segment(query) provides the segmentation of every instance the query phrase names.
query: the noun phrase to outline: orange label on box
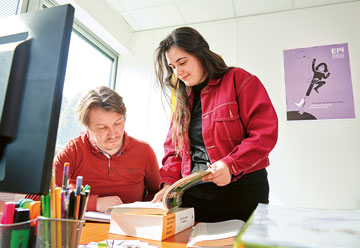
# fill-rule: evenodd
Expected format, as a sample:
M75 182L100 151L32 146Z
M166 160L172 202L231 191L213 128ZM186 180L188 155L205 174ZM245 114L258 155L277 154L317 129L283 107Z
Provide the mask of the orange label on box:
M175 234L176 220L175 213L171 213L164 216L163 221L162 239L163 240L169 237L174 235Z

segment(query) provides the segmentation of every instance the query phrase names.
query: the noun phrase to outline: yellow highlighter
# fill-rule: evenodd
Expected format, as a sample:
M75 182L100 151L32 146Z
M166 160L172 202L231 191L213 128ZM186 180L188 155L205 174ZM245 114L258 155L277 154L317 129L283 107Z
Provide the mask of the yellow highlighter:
M56 187L55 190L55 218L60 219L61 219L61 191L62 191L61 187ZM61 221L59 220L60 221L56 221L56 247L62 247L61 228Z

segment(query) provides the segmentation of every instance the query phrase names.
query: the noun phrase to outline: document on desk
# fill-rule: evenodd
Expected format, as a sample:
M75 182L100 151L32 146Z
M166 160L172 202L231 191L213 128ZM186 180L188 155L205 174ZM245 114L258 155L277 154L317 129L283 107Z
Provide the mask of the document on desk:
M233 243L234 239L238 234L245 223L244 221L236 219L232 219L234 220L229 220L220 222L210 223L205 223L201 222L195 225L192 230L189 240L186 247L233 247Z
M360 209L354 209L335 210L327 209L316 209L287 207L275 206L263 204L259 204L250 219L245 225L242 233L240 233L239 238L245 247L292 247L315 248L321 247L332 248L339 248L337 247L347 248L360 247Z
M97 248L101 247L104 248L108 247L115 248L130 248L134 247L139 248L158 248L160 247L156 246L150 244L146 242L143 242L139 240L103 240L105 241L97 242L92 242L88 244L78 246L78 248Z
M110 214L103 213L99 212L92 211L88 211L86 212L85 213L83 218L86 219L84 220L99 222L110 223Z

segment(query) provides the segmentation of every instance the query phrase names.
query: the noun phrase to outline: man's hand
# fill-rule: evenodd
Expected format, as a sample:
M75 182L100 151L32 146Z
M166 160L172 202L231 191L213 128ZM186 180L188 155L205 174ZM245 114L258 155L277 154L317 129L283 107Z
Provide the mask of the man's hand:
M171 184L165 183L163 187L160 191L156 193L152 201L150 202L161 202L164 194L166 190L170 185Z
M221 161L216 161L218 162L213 163L209 169L206 171L211 171L212 173L202 178L202 181L207 181L215 183L218 186L225 186L231 182L231 178L232 176L230 171L228 167L225 163Z
M123 204L123 203L120 198L121 197L115 196L106 196L104 197L99 197L97 198L97 202L96 211L99 212L105 212L108 207L114 206L118 205Z

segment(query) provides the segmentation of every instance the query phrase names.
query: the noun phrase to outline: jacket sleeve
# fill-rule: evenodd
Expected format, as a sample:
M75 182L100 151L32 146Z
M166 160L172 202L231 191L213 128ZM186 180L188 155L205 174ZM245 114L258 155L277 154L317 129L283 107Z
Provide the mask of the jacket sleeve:
M160 183L161 179L161 177L159 173L159 167L156 156L152 148L148 144L147 149L146 166L145 187L147 194L144 200L148 201L152 200L154 196L159 190Z
M278 133L278 122L277 115L265 88L257 77L251 75L248 79L242 82L237 82L235 78L236 87L236 91L241 121L245 128L245 137L240 144L236 145L232 151L225 157L221 160L227 164L232 174L237 178L236 176L252 168L265 159L267 160L270 152L274 147L277 141Z
M161 167L160 172L161 178L162 176L161 184L166 183L172 184L181 178L181 168L182 160L180 156L181 155L176 155L175 149L173 144L172 141L172 122L164 144L164 153L165 155L162 161L163 166Z

